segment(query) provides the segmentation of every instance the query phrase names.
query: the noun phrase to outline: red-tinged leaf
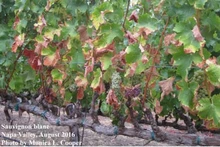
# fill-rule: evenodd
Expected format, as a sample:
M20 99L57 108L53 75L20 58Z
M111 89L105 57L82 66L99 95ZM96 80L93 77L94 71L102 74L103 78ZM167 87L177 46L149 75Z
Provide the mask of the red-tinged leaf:
M109 90L108 94L106 98L106 102L110 105L114 107L114 109L118 109L119 107L118 101L117 97L112 89L110 89L110 92Z
M135 63L131 64L128 75L130 77L134 75L137 67L138 65L136 61Z
M75 78L75 82L78 88L79 87L83 87L85 90L88 84L88 82L86 78L82 76L78 76Z
M28 62L33 69L36 70L40 70L42 68L42 64L39 57L35 54L33 50L24 49L23 53L25 57L26 56L28 58Z
M38 17L38 23L35 23L34 26L35 30L36 29L38 33L41 33L44 27L47 26L46 20L45 19L43 15L42 15Z
M119 65L120 65L124 66L126 63L125 58L126 52L124 51L120 51L120 53L119 54L115 54L112 58L111 60L113 65L116 65L114 66Z
M173 90L173 83L175 79L174 77L171 77L166 80L160 81L159 84L160 88L161 86L162 92L161 97L161 101L162 101L165 95L169 95Z
M82 87L78 87L77 90L77 99L81 100L82 98L83 100L84 94L84 88Z
M65 96L65 88L64 87L60 87L60 90L59 91L61 95L61 98L64 98Z
M93 90L99 94L103 94L101 93L105 92L105 86L102 80L101 80L98 86L99 87L97 87Z
M206 63L207 65L214 64L218 63L217 62L217 61L216 57L213 57L208 59L207 58Z
M135 9L131 14L129 18L129 21L132 20L136 22L137 23L138 22L138 18L137 11Z
M51 6L51 1L49 0L47 0L47 4L45 8L46 11L50 11L49 10Z
M184 51L184 53L189 54L194 53L194 51L190 48L185 48Z
M160 101L158 100L156 100L155 110L156 114L160 114L162 112L163 108L164 107L160 105Z
M196 40L200 42L204 41L204 40L203 36L202 36L198 26L197 25L195 26L194 27L192 31L194 36Z
M127 31L125 35L125 36L128 40L130 44L132 44L138 41L137 40L138 35L136 35L138 34L134 35L129 31Z
M15 36L14 41L12 47L12 52L16 52L18 47L22 46L24 42L25 36L25 34L21 34L17 36Z
M143 28L145 27L139 29L139 34L141 34L144 38L145 39L147 40L149 35L153 32L153 31L147 28Z
M50 43L50 40L45 37L44 36L44 41L42 42L37 42L34 44L35 48L34 52L35 50L35 54L36 53L40 55L41 55L41 52L43 48L47 48L49 43Z
M113 41L112 43L107 45L106 47L99 49L96 50L96 56L95 54L96 58L100 57L104 54L109 52L113 52L115 49L115 44Z
M144 54L143 53L141 60L143 64L145 64L149 61L146 55Z
M182 43L175 39L176 34L174 32L173 34L169 34L164 37L164 45L166 46L170 46L168 45L172 44L176 46L181 46L182 44Z
M55 66L60 59L60 53L58 48L55 53L52 55L46 56L43 63L45 66Z
M83 43L87 40L89 39L88 32L87 34L87 29L85 25L81 25L78 29L79 30L77 30L80 36L81 43L82 41Z
M15 30L17 26L20 21L20 19L17 15L15 18L15 20L13 26L13 27Z
M90 66L88 61L85 65L85 72L84 76L85 78L88 74L89 73L93 71L94 65L94 58L91 59L91 63Z

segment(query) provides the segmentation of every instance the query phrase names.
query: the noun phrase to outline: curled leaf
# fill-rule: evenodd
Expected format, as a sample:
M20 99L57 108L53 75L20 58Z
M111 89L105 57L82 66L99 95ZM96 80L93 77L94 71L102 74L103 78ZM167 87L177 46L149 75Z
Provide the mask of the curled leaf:
M108 104L114 107L114 109L118 109L119 107L117 96L115 94L113 89L111 89L108 93L107 98L106 96L106 100L107 104Z
M138 22L138 18L137 11L135 9L131 14L129 18L129 20L132 20L136 22L137 23Z
M195 26L194 27L192 31L194 36L196 40L200 42L204 41L204 40L203 36L202 36L198 26L197 25Z
M161 100L162 101L165 95L169 95L173 90L173 83L175 78L173 77L171 77L166 80L161 81L160 80L159 85L162 89Z

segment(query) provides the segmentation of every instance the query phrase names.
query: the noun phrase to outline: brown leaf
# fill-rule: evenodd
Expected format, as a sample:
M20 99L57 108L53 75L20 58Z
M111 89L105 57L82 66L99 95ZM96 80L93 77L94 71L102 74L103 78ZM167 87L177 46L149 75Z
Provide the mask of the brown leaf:
M214 64L218 63L217 62L217 61L216 57L212 57L208 59L207 58L206 63L207 65Z
M192 31L194 36L196 40L200 42L204 41L204 40L203 36L202 36L198 26L196 25L195 25Z
M113 52L115 49L115 45L114 41L110 44L109 44L105 47L100 49L96 49L95 52L95 58L101 57L102 55L109 52Z
M131 64L128 75L129 77L133 76L135 72L138 65L137 63L132 63L134 64Z
M45 19L43 15L40 15L38 18L38 22L34 24L34 28L36 29L38 33L41 33L44 27L47 26L46 20Z
M16 52L18 47L22 46L24 42L25 36L24 34L19 34L21 35L15 36L14 41L12 47L12 52Z
M131 14L129 18L129 21L132 20L136 22L137 23L138 22L138 18L137 11L135 9Z
M159 85L162 89L161 100L159 101L162 101L165 95L169 95L173 90L173 83L175 78L173 77L171 77L166 80L161 81L160 80Z
M86 78L82 76L78 76L75 78L75 82L78 88L79 87L83 87L85 90L88 84L88 82Z
M182 43L175 39L176 34L174 32L173 34L169 34L164 37L164 44L165 46L169 46L171 44L176 45L174 46L178 46L177 47L182 45Z
M158 100L156 100L155 110L156 114L160 114L162 112L163 108L163 106L160 106L160 101Z
M17 26L20 21L20 19L17 15L15 18L15 20L13 26L13 27L15 30Z
M120 51L120 53L119 54L115 54L111 59L113 65L117 66L118 65L122 65L123 67L126 63L125 58L126 52L124 51Z
M85 25L80 25L82 26L79 26L78 30L77 30L80 36L81 43L82 41L83 43L87 40L89 39L88 32L87 34L87 29Z
M128 40L130 44L132 44L136 42L137 42L137 36L132 34L130 31L127 31L125 35L125 36Z
M52 55L46 56L43 63L45 66L55 66L59 60L60 58L60 53L58 48L55 53Z
M145 38L143 39L146 39L147 40L149 35L153 32L149 29L147 28L142 27L144 28L140 28L139 33L140 34Z
M149 61L146 55L144 54L143 53L141 60L143 64L145 64Z
M114 107L114 109L118 109L119 107L118 100L113 90L111 88L109 92L108 93L108 94L106 98L106 102L110 105Z
M83 100L84 94L84 88L82 87L78 87L77 90L77 99L81 100L82 98Z
M99 94L103 93L104 91L105 93L105 86L102 80L101 79L99 85L93 90L95 91Z

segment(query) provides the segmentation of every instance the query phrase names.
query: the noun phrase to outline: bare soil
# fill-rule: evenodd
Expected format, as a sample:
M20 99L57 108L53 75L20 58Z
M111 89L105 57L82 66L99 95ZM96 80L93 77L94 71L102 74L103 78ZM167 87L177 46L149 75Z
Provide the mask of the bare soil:
M10 114L14 120L13 125L21 127L27 126L26 127L30 126L39 125L43 127L48 127L48 129L33 128L31 129L20 129L22 130L15 129L11 130L9 129L5 129L7 125L9 125L5 118L3 110L3 106L0 106L0 130L1 136L6 135L10 138L15 139L28 144L26 145L36 145L41 146L50 145L54 146L55 145L70 145L69 138L67 133L69 129L68 127L58 126L52 126L45 120L41 117L30 114L30 121L28 121L29 116L25 111L20 119L18 116L18 112L14 111ZM96 133L89 129L85 129L84 132L83 145L86 146L142 146L146 145L151 146L166 146L170 145L170 144L142 139L135 137L129 137L120 135L116 136L108 136L101 134ZM0 146L15 145L20 145L13 141L0 137ZM112 122L109 118L100 116L99 118L101 123L108 125ZM132 127L132 125L126 122L126 127ZM82 128L80 128L80 133L82 136ZM150 129L150 125L146 127Z

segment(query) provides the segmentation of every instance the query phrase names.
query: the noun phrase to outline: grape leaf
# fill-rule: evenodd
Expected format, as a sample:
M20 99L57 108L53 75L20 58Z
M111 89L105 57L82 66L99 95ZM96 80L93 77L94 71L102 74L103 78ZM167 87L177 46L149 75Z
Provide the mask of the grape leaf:
M204 9L204 7L205 3L209 0L196 0L194 6L196 9Z
M219 95L215 95L211 97L211 101L209 98L203 98L199 100L199 105L197 107L199 117L203 119L214 120L214 124L217 126L220 126L220 95L218 94Z
M194 104L194 101L193 101L196 91L196 90L198 87L199 86L198 83L194 82L192 82L188 83L183 80L181 82L180 80L177 84L178 87L180 87L180 91L178 97L178 99L182 102L180 103L188 107L193 108Z
M182 78L186 79L190 68L193 60L192 56L189 54L185 54L183 50L181 49L179 49L178 52L174 53L173 56L173 57L175 61L174 60L174 65L178 66L177 67L177 74L181 75Z
M152 31L154 31L158 29L158 20L154 18L151 18L149 14L144 14L140 16L138 21L138 25L140 28L145 27L151 30Z
M99 26L105 22L104 16L106 13L113 12L113 10L112 6L109 2L105 2L103 3L94 9L93 13L92 14L91 18L93 22L94 27L97 29L99 28Z
M102 74L100 69L96 69L98 70L94 71L94 78L91 84L91 87L94 89L98 87L100 83Z
M138 44L133 44L129 46L128 46L125 51L126 53L125 58L127 63L130 63L128 64L136 62L137 60L141 58L141 51Z
M220 65L211 64L210 66L209 64L209 66L206 70L208 78L211 83L216 86L220 86Z

